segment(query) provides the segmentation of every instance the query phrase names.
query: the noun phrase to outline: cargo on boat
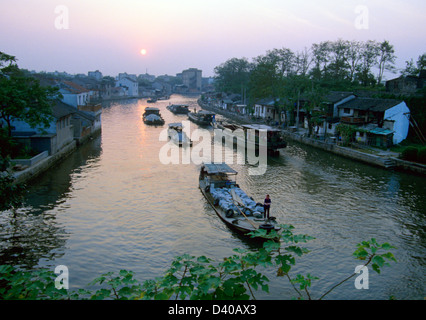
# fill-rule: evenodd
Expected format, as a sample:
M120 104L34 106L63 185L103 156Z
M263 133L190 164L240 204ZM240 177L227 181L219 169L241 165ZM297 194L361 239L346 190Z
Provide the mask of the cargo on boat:
M154 125L163 125L165 122L160 113L159 109L154 107L147 107L142 117L145 124Z

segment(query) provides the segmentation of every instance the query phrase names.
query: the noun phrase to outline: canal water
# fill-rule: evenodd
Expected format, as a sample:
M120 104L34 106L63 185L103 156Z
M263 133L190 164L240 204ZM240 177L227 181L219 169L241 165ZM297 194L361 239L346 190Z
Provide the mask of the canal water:
M173 95L171 99L149 104L144 99L110 102L103 107L101 135L80 148L65 160L30 184L24 206L15 211L0 212L0 264L6 263L25 268L68 266L70 289L86 288L90 282L103 273L125 269L134 271L137 279L141 281L159 276L166 270L175 256L184 254L203 255L219 260L234 253L233 248L259 249L256 244L241 237L229 229L219 220L202 195L198 187L199 163L163 164L159 157L160 151L166 142L160 140L160 133L168 126L154 127L145 125L140 118L146 106L158 106L166 123L188 120L186 115L175 115L166 109L167 104L184 103L199 110L196 98ZM302 145L290 142L278 158L269 159L266 172L262 175L249 175L249 165L236 163L230 165L239 172L237 179L240 186L257 201L263 201L265 194L270 194L272 201L271 213L279 222L293 225L296 233L307 234L316 238L305 245L311 252L298 259L292 274L310 274L320 278L313 282L310 292L313 299L317 299L330 288L354 272L355 268L362 263L352 256L357 243L375 237L379 243L388 242L396 247L394 253L398 262L382 268L380 276L369 267L368 289L356 289L354 277L328 295L326 299L423 299L425 295L425 244L426 180L420 177L373 167ZM256 293L257 299L290 299L297 296L286 278L276 278L276 270L262 270L270 280L270 293ZM198 127L191 122L191 130Z

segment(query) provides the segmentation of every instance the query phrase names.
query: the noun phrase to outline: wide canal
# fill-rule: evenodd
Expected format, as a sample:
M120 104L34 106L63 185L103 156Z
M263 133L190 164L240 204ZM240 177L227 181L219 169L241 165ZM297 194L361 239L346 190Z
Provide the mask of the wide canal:
M110 102L104 105L102 117L102 134L81 147L65 160L31 183L24 206L15 212L7 211L0 213L0 264L10 264L25 268L48 267L54 270L55 266L64 265L68 267L70 289L85 288L90 282L103 273L125 269L134 271L138 280L152 279L165 271L175 256L183 254L204 255L219 260L234 253L233 248L257 249L256 244L237 235L221 222L207 203L198 187L199 163L163 164L159 157L161 149L166 142L160 140L160 133L166 129L167 123L188 120L186 115L175 115L165 108L168 104L184 103L199 110L196 98L173 95L171 99L148 104L146 99ZM271 214L280 222L293 225L296 233L308 234L316 238L305 245L311 252L298 260L292 274L311 274L320 278L313 282L310 292L313 299L317 299L332 286L353 273L356 267L362 263L352 256L357 243L375 237L379 243L387 242L396 247L394 253L398 262L382 268L380 276L369 268L369 289L357 289L353 278L327 296L327 299L423 299L425 295L425 244L426 185L425 178L373 167L302 145L290 142L277 158L269 159L266 172L262 175L248 174L249 165L235 163L230 165L239 172L237 179L240 186L257 201L263 201L265 195L270 193L272 200ZM264 271L270 280L270 293L257 292L257 299L291 299L296 293L285 277L276 278L276 269ZM158 106L166 122L164 127L146 126L140 118L146 106Z

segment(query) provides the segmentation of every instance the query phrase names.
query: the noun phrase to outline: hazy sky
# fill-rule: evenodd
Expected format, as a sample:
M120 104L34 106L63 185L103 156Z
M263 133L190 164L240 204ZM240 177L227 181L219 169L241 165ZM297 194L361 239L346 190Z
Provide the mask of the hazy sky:
M214 67L233 57L251 59L272 49L285 47L297 51L326 40L389 40L395 47L398 67L403 67L406 60L413 59L426 52L426 0L334 0L330 1L310 0L118 0L0 0L0 51L17 56L19 67L39 71L65 71L72 74L99 70L105 75L116 75L121 72L140 74L147 72L156 75L168 74L173 75L191 67L202 69L204 76L214 76ZM141 49L147 50L145 55L141 55Z

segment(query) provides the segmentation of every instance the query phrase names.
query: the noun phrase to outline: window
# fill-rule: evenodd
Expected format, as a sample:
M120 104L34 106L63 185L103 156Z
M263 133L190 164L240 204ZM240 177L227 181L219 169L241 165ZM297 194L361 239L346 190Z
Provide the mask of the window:
M350 114L350 108L344 108L344 113L346 114Z

